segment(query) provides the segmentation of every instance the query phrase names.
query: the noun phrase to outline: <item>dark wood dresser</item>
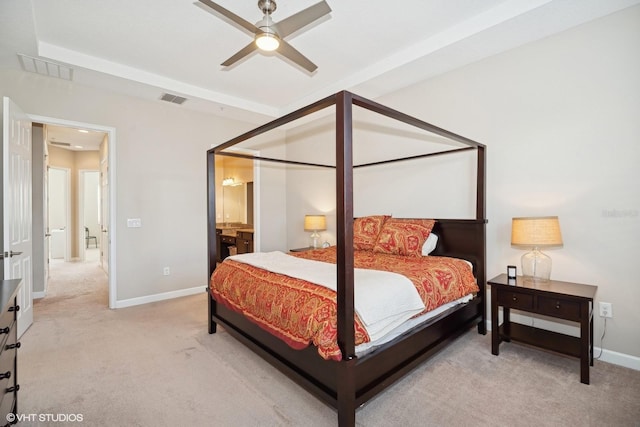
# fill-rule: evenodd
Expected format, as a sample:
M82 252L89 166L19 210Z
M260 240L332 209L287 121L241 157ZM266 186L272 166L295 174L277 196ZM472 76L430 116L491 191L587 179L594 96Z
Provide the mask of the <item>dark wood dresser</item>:
M254 250L254 241L253 243L254 231L252 228L243 228L227 229L216 227L216 240L217 262L222 262L227 257L231 255L246 253L252 253ZM230 232L225 230L230 230L231 234L225 234Z
M12 279L0 281L0 338L0 423L8 423L2 425L9 425L17 423L17 393L19 389L17 382L17 349L21 346L17 339L17 312L20 308L17 304L17 300L16 295L22 279ZM13 418L8 414L14 414Z

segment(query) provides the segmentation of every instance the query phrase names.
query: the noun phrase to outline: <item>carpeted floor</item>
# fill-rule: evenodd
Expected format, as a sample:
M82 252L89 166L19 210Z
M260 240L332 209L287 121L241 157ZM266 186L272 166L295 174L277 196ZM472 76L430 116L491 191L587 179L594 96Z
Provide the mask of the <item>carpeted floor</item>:
M43 417L81 415L82 422L67 423L90 426L336 426L336 413L304 391L223 331L210 336L206 330L206 294L116 310L107 309L107 281L97 263L61 263L53 266L48 296L34 304L34 324L23 336L18 358L19 414L36 414L25 426L59 425L66 423L37 421ZM499 358L490 354L490 336L480 336L472 330L358 411L357 424L364 426L640 426L640 372L597 361L591 371L591 385L580 384L578 360L510 343L502 344Z

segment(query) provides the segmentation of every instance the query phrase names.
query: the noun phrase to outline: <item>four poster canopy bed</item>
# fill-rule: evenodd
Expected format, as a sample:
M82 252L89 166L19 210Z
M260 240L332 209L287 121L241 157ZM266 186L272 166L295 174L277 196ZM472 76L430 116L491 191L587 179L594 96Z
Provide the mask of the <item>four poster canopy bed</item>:
M342 91L239 136L208 151L208 195L209 333L215 333L217 324L317 397L337 409L339 426L355 426L355 410L460 335L476 325L479 333L485 334L485 149L483 145L346 91ZM229 152L230 147L331 106L335 106L335 154L336 210L336 246L286 255L278 252L236 255L217 265L216 261L215 156L222 155L313 167L322 165ZM469 150L476 153L475 219L392 218L388 214L354 218L353 193L353 174L354 170ZM458 148L415 156L407 156L364 164L353 165L353 105L456 143ZM393 305L399 306L397 313L381 312L381 305L388 309ZM382 303L370 297L375 289L381 295Z

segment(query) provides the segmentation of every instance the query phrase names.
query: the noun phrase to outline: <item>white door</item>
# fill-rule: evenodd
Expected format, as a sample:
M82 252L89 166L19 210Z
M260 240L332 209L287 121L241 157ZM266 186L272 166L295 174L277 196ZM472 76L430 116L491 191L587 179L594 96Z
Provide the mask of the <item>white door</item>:
M48 172L48 224L51 234L50 250L49 255L51 259L62 259L66 262L71 261L71 200L70 202L71 185L70 180L71 170L67 168L49 167Z
M32 149L31 122L25 113L14 103L9 98L3 97L3 124L2 152L3 180L2 203L3 217L4 279L22 278L22 284L18 292L18 304L20 308L17 314L17 333L19 338L33 322L32 268Z
M109 169L108 146L111 142L107 140L105 145L101 151L99 184L100 192L99 220L101 233L99 238L100 252L100 261L103 270L109 275L109 248L110 244L109 229L110 220L109 209L110 200L109 199Z
M93 258L93 252L87 252L88 249L99 247L98 239L101 237L100 216L98 212L100 205L100 172L96 170L81 170L79 173L79 183L80 189L78 197L79 203L78 215L80 227L80 259L84 261L99 262L99 249L97 252L98 259Z
M49 163L48 144L44 143L44 155L45 160L43 166L43 172L44 186L43 184L44 200L43 209L45 237L44 242L45 264L45 268L43 292L46 294L48 284L48 280L50 276L50 258L51 234L49 224L49 188L48 190L49 183L49 179L48 175L49 171ZM45 141L48 140L46 125L45 128Z

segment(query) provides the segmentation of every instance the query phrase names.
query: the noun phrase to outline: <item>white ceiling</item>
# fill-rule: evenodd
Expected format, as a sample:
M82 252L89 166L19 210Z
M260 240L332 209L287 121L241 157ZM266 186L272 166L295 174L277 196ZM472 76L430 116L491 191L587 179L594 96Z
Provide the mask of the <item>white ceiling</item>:
M47 143L53 146L73 151L97 151L106 134L104 132L60 126L47 125Z
M18 53L69 65L73 70L73 81L160 102L161 93L167 92L188 98L181 107L259 123L284 114L340 90L347 89L366 97L375 98L433 76L639 3L640 0L405 0L393 2L386 0L328 0L332 13L288 37L287 41L317 65L318 69L311 74L279 57L256 52L227 70L218 65L251 41L251 36L228 22L195 6L192 0L1 0L0 5L0 68L21 68ZM263 18L255 0L218 0L217 3L250 22ZM278 6L272 17L277 22L313 4L319 0L277 0Z

